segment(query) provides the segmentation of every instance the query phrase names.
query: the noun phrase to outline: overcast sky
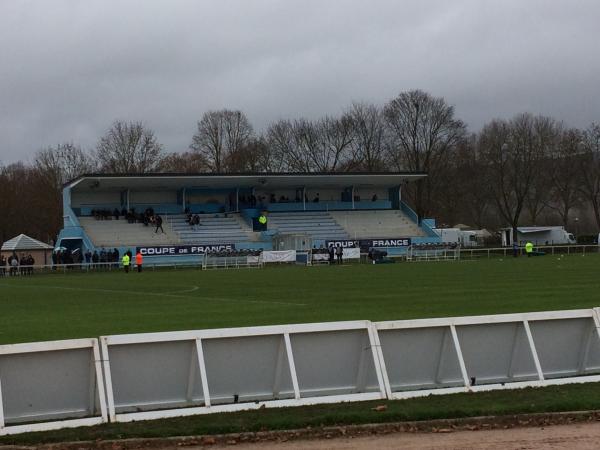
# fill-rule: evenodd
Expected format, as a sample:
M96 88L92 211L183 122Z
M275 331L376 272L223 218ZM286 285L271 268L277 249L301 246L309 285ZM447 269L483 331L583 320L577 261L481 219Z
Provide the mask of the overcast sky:
M386 0L205 0L183 1L69 0L36 1L0 0L0 162L9 163L21 159L30 160L38 149L69 140L90 150L116 119L142 121L154 130L167 151L186 151L197 121L206 110L225 108L243 109L259 132L277 118L316 117L342 112L353 101L369 101L382 104L403 91L419 88L446 99L474 132L493 117L507 118L524 111L547 114L579 128L600 121L600 2L596 0Z

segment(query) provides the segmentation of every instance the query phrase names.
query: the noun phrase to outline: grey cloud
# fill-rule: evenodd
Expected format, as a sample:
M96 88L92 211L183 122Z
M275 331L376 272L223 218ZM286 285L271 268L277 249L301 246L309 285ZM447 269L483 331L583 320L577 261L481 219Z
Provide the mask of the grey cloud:
M0 1L0 161L7 162L30 158L39 148L70 140L90 149L115 119L142 120L154 129L169 152L187 149L197 121L205 110L226 107L243 109L259 131L276 118L337 114L356 99L383 103L404 90L421 88L454 103L457 113L474 131L494 117L508 117L522 111L547 114L581 128L600 119L599 85L600 61L596 56L600 33L596 23L600 13L600 4L594 1L488 0L368 1L263 0L143 1L80 1L56 0L52 2L32 1Z

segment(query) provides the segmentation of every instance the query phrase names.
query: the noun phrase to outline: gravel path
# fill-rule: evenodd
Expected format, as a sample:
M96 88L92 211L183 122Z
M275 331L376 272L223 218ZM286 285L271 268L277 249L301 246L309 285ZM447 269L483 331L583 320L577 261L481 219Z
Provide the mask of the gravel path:
M600 422L592 423L525 428L516 428L505 430L460 431L444 433L400 433L349 438L336 438L325 440L302 440L286 442L262 442L254 444L241 444L226 446L217 445L208 447L184 447L190 450L225 448L243 450L272 450L276 449L289 450L321 449L342 450L358 450L377 449L388 450L401 448L412 449L452 450L481 449L487 450L506 449L536 449L569 450L574 449L595 450L600 448Z

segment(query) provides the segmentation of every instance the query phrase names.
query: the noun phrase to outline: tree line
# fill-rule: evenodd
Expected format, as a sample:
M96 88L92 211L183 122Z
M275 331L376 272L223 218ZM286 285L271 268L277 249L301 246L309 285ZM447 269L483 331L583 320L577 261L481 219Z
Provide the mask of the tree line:
M470 132L444 99L419 90L401 93L385 104L354 103L340 114L311 120L304 118L276 120L258 133L242 110L207 111L197 123L187 151L167 153L153 131L140 122L116 121L92 150L85 150L75 143L67 142L39 150L31 164L19 163L0 167L0 241L23 232L47 241L62 227L61 189L64 183L84 173L140 173L163 172L186 173L295 172L428 172L428 177L403 187L403 196L421 217L434 216L442 226L464 223L476 228L496 229L507 226L561 224L573 231L597 232L600 227L600 125L593 123L585 129L572 128L551 117L521 113L508 120L494 118L477 133Z

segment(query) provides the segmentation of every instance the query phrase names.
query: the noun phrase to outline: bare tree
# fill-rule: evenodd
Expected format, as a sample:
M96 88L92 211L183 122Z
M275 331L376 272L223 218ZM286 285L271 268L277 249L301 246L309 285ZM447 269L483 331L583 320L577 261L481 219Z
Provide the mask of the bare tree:
M253 134L253 128L244 113L238 110L235 111L225 109L217 111L210 111L204 114L202 118L197 124L197 130L192 139L191 149L199 153L208 163L212 171L219 172L227 171L226 161L231 153L237 152L248 143Z
M580 162L579 167L582 178L581 188L581 192L592 208L598 229L600 226L600 124L591 124L583 133L580 149L581 154L579 160Z
M306 119L294 120L292 129L293 143L292 151L288 155L288 164L295 171L311 172L315 170L315 155L319 154L320 140L319 131L315 123Z
M157 168L157 170L161 172L180 173L200 173L209 171L209 166L206 160L203 159L202 155L195 152L184 152L182 153L172 153L168 154L162 159Z
M311 127L309 122L301 119L293 122L286 120L280 120L271 124L268 128L266 134L266 140L272 159L271 158L273 171L302 172L309 172L311 169L311 163L309 153L304 150L304 141L311 142Z
M48 242L54 239L62 224L62 211L60 203L60 197L53 181L50 177L41 176L39 169L34 166L26 165L21 162L4 167L0 167L0 242L22 233L27 234L35 238Z
M348 158L350 149L353 139L353 122L350 115L346 114L339 118L336 118L327 116L315 123L307 122L309 132L303 135L306 137L304 150L308 152L311 162L311 169L314 171L327 172L333 172L337 170L341 164Z
M487 171L487 164L479 151L477 144L477 135L471 135L459 148L457 155L458 159L462 162L454 182L463 185L463 195L464 217L469 219L468 222L472 222L477 228L485 228L491 225L489 217L492 199Z
M115 121L105 136L100 139L96 151L96 156L100 170L115 173L144 173L156 170L162 157L162 147L158 142L153 131L147 128L140 122L128 122Z
M35 157L34 164L41 175L50 179L51 183L59 190L64 183L83 174L94 170L94 164L91 156L84 152L81 147L77 146L72 143L59 144L55 147L49 147L38 152Z
M556 151L559 139L561 125L551 118L542 116L536 116L533 121L533 140L532 144L536 149L536 153L539 158L537 162L536 175L532 180L528 193L525 199L526 208L529 214L531 225L537 225L542 212L547 207L551 189L551 178L547 175L551 170L551 157ZM528 126L523 120L522 125L526 127ZM527 135L530 131L526 130Z
M517 240L517 228L528 196L540 171L547 147L548 131L553 121L542 116L534 117L528 114L522 114L517 116L509 122L498 120L493 121L485 126L480 134L479 148L487 164L487 173L493 198L499 214L503 220L513 228L513 239Z
M353 130L354 138L352 144L352 158L360 169L367 171L379 171L385 169L385 164L384 159L386 126L383 111L375 105L364 103L354 103L349 113L352 119Z
M578 129L561 129L557 140L557 144L554 152L550 155L547 167L548 178L550 183L550 195L546 205L558 213L564 226L568 228L570 211L580 203L581 191L582 185L580 175L580 166L582 134Z
M263 138L251 138L248 142L238 149L230 153L227 158L226 165L231 171L239 173L244 172L270 172L273 166L273 156L266 142Z
M454 118L454 108L446 103L443 98L435 98L419 89L401 94L385 106L384 114L391 133L390 160L395 169L430 173L427 178L410 184L406 192L411 199L417 213L421 217L430 211L436 186L439 171L443 169L450 150L465 136L466 128L462 121Z

